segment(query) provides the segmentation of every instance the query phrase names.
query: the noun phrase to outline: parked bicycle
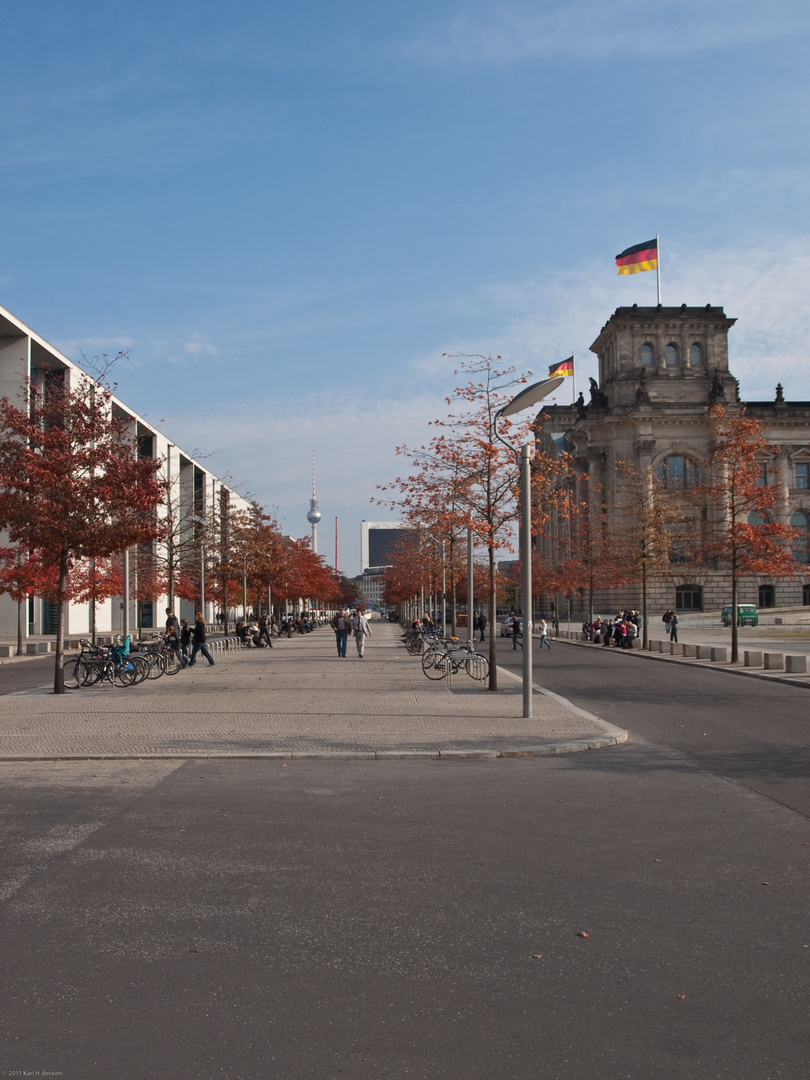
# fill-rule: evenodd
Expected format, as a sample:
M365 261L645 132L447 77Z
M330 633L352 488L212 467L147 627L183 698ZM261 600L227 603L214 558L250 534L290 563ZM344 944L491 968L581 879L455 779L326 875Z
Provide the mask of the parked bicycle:
M136 685L147 677L150 665L148 660L135 654L130 654L125 646L121 644L105 647L93 644L85 639L81 639L78 657L68 659L63 665L65 685L77 688L85 688L104 681L109 681L119 686L126 687Z
M477 681L484 681L489 675L489 663L487 658L476 653L472 644L453 637L445 639L435 634L435 640L427 647L422 656L422 670L427 677L434 680L439 680L458 673L463 669L468 676Z

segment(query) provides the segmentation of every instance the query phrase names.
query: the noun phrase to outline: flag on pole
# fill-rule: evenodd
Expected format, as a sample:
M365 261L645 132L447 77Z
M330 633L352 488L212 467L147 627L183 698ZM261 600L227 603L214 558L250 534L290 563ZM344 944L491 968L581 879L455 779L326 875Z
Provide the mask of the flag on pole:
M616 256L617 273L620 275L658 269L658 237L650 241L632 246Z
M570 358L549 367L549 378L553 378L559 376L573 376L574 372L574 358L572 355Z

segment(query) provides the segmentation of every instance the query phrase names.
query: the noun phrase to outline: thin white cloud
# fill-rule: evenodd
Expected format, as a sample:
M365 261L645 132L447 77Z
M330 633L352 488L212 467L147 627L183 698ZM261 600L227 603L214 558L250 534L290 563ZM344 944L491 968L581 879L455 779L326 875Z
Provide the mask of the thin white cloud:
M403 44L405 58L431 64L484 64L500 66L533 59L564 56L605 57L614 54L651 55L689 53L711 49L724 49L753 41L761 42L808 30L808 8L794 0L784 0L767 8L756 0L716 0L711 4L696 0L536 0L532 2L478 3L437 21L423 33Z

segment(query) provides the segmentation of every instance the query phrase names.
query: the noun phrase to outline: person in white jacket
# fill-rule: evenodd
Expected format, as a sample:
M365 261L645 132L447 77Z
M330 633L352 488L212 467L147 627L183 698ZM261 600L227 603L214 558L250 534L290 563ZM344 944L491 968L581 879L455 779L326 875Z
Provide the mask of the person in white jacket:
M352 628L359 658L363 658L366 637L371 637L372 635L368 618L362 612L358 610L353 617Z

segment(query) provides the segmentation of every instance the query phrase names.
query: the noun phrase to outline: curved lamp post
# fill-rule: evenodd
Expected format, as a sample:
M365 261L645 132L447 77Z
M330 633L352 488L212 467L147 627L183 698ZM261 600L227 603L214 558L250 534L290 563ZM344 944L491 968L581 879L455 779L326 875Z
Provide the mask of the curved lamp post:
M543 380L524 389L495 414L493 428L496 438L515 454L516 462L520 468L521 528L520 550L522 573L522 597L523 619L522 623L523 651L523 718L532 718L532 664L533 656L532 595L531 462L535 447L528 443L517 449L500 436L497 430L497 422L500 417L508 417L533 406L562 384L564 377L559 377Z

